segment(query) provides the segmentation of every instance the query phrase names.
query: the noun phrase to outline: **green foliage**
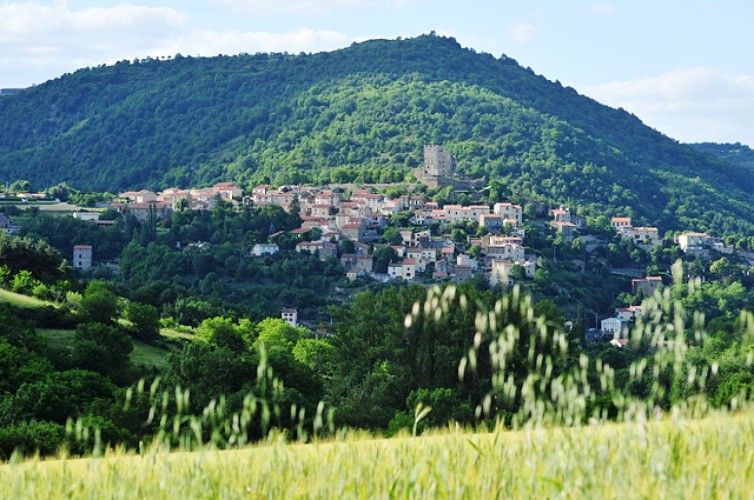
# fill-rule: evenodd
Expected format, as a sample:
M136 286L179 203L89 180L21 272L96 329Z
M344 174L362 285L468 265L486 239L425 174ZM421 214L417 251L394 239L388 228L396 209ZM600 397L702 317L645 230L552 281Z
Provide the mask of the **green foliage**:
M268 351L279 350L292 353L294 347L302 335L302 328L295 328L282 319L276 318L266 318L257 324L257 336L254 342L254 347L259 348L263 345Z
M173 357L167 374L168 382L191 391L193 408L199 410L209 404L211 400L223 395L230 396L242 390L242 388L256 380L256 373L258 364L252 356L223 347L213 348L206 344L200 343L190 343L184 347L180 354Z
M469 422L473 421L474 415L474 411L472 407L468 402L461 399L457 391L450 388L441 388L429 389L423 388L412 392L407 399L407 408L416 408L419 404L432 409L420 423L421 428L441 427L450 422Z
M120 269L131 299L147 303L159 308L164 316L171 316L183 325L197 326L202 320L220 315L235 316L249 315L259 318L278 315L281 307L298 307L305 316L313 315L309 312L325 306L327 293L342 276L342 268L337 260L322 261L315 257L290 251L296 243L292 237L289 246L277 239L284 251L279 255L262 259L250 258L249 252L255 243L265 241L270 234L279 230L289 230L300 225L300 220L276 206L246 207L237 213L224 206L211 212L187 211L174 213L168 232L145 244L134 239L125 247L120 257ZM188 245L197 241L205 242L201 248Z
M335 351L335 372L327 387L330 399L336 405L338 422L353 425L381 428L386 428L396 412L414 410L406 406L410 392L422 388L453 388L460 400L473 399L481 390L478 385L458 386L457 363L474 337L473 312L461 309L457 303L446 320L439 323L417 322L407 327L404 317L412 311L415 302L423 300L427 290L416 285L405 288L388 288L377 293L358 293L347 307L331 309L331 314L336 321L336 333L332 341ZM489 301L490 297L467 288L473 299Z
M113 324L120 314L120 309L117 296L112 292L104 282L98 281L92 281L88 285L79 305L79 311L80 315L84 321L106 324Z
M39 282L33 279L31 272L26 270L22 270L13 276L13 279L11 285L11 290L17 293L30 294L34 288Z
M388 267L391 262L398 262L399 260L396 250L389 246L374 249L373 257L373 271L376 273L386 274L388 270Z
M70 270L60 253L43 240L35 240L28 238L11 236L6 233L0 233L0 264L6 267L13 276L23 271L30 273L33 278L48 284L69 277Z
M43 455L51 455L55 453L66 443L66 430L64 425L48 422L32 420L27 422L22 422L16 425L0 428L0 458L9 459L14 451L24 454L32 454L38 452Z
M131 235L125 219L118 216L114 218L115 223L109 226L101 227L88 221L67 217L41 214L35 217L23 220L20 225L19 234L32 239L38 239L46 241L62 255L71 257L73 246L80 244L92 245L96 254L97 259L103 260L117 258L123 250L124 246L130 241Z
M135 336L143 340L148 340L158 338L160 326L159 319L160 321L159 313L156 307L146 304L142 304L138 302L130 301L126 307L124 313L127 320L132 323L132 330Z
M129 355L133 349L133 344L127 334L115 327L97 323L83 323L77 326L71 354L71 361L74 366L100 373L120 383L131 381L133 375L130 369Z
M211 346L222 347L236 351L243 351L251 341L255 335L255 331L249 320L243 320L235 325L231 319L223 317L215 317L203 320L197 329L197 334Z
M335 357L336 351L332 343L327 340L318 338L299 338L292 350L292 354L296 360L312 369L317 376L324 380L328 380L332 377L336 360Z
M738 165L745 166L754 172L754 150L747 146L740 143L727 144L707 143L698 143L690 145L696 150L712 156L716 158L722 159Z

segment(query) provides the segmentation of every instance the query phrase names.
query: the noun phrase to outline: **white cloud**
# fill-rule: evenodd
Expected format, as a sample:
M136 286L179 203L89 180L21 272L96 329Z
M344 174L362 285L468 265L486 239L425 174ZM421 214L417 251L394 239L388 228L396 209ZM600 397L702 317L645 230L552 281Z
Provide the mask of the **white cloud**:
M27 3L15 3L0 7L0 43L6 44L33 42L35 38L63 38L94 33L109 33L123 29L144 31L156 28L173 28L183 25L184 16L174 9L161 7L149 7L129 5L122 5L105 8L90 8L79 10L74 10L64 3L46 5L34 2Z
M317 14L328 13L346 8L371 7L400 7L408 4L417 3L426 0L214 0L215 4L229 5L238 9L258 14Z
M521 23L514 25L510 28L510 32L513 38L516 43L523 44L527 43L532 40L535 35L536 35L537 29L535 25L528 23Z
M135 58L169 56L177 54L207 56L245 52L315 52L343 47L354 41L353 37L337 32L324 30L302 29L286 32L224 32L196 29L186 25L184 14L174 9L124 5L105 8L75 9L65 2L48 5L31 2L9 4L0 8L0 87L26 86L53 78L82 67L113 63L119 60ZM362 1L358 0L333 0L338 1Z
M616 107L621 107L637 115L646 123L674 138L688 142L711 141L723 142L740 141L754 146L754 77L746 75L733 75L716 68L704 67L680 69L657 76L637 79L621 82L613 82L584 89L585 93L604 103Z

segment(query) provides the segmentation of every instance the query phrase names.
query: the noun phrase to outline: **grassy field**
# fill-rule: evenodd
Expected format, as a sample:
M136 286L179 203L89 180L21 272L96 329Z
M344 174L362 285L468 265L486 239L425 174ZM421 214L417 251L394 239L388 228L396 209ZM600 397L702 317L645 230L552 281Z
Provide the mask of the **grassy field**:
M111 452L103 458L82 459L34 460L0 466L0 490L5 497L22 498L382 498L751 498L754 479L754 413L717 416L695 421L665 421L646 424L613 424L582 428L472 434L451 430L429 437L381 439L349 437L337 441L302 445L277 442L234 451L148 452L140 456Z
M137 365L145 365L163 368L167 366L167 358L171 350L155 345L142 342L137 340L133 340L134 349L131 354L131 361ZM65 348L70 346L74 337L74 330L54 329L39 329L38 331L48 342L50 346L58 348Z
M53 215L70 215L74 212L82 210L82 207L65 202L42 202L32 201L27 203L19 202L7 202L2 204L14 206L19 209L24 210L34 207L38 208L40 212L44 212ZM102 211L103 209L84 207L83 210L92 212L97 211Z
M37 308L47 306L57 307L54 303L38 299L37 298L12 292L8 290L0 288L0 301L9 303L14 306L22 308Z

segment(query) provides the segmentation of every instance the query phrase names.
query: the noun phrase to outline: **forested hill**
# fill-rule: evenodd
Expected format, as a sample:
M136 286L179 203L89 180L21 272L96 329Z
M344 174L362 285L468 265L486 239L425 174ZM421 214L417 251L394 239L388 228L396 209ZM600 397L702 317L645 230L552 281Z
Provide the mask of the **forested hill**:
M423 143L441 143L455 152L461 172L490 179L492 197L539 198L578 205L593 213L600 211L634 216L639 223L658 224L664 229L682 228L744 234L754 229L754 177L749 169L698 152L643 125L634 115L607 107L540 76L511 59L466 50L451 38L426 35L406 40L374 40L329 53L309 55L265 54L125 62L78 71L0 100L0 180L29 179L37 189L64 181L77 188L92 190L199 185L219 180L237 180L246 186L265 179L274 183L400 180L421 161Z
M747 146L740 143L708 143L701 143L691 144L692 147L699 151L720 159L749 168L751 172L754 172L754 150Z

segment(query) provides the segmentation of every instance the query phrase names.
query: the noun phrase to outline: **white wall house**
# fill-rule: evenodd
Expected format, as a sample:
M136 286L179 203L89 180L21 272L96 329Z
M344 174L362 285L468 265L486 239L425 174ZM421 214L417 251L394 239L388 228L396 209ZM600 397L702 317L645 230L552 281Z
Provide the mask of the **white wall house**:
M613 318L608 318L601 321L601 330L604 335L623 336L626 332L628 327L628 321L622 318L612 317Z
M76 245L73 249L73 268L80 270L87 270L92 267L93 255L93 249L91 245Z
M284 308L281 313L281 318L293 327L298 327L297 316L297 309L293 308Z
M266 255L273 255L279 253L279 246L274 243L256 243L252 248L252 254L256 257L260 257Z

